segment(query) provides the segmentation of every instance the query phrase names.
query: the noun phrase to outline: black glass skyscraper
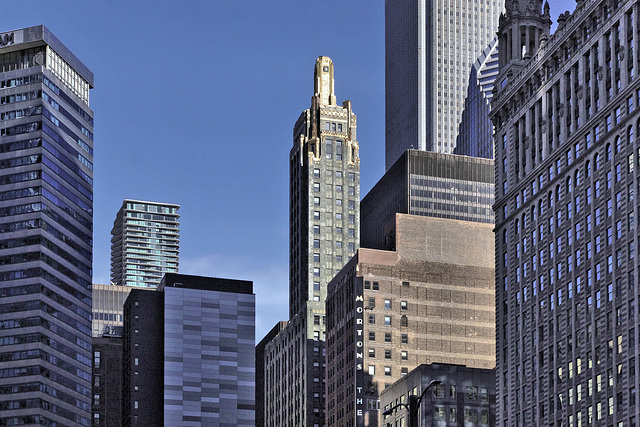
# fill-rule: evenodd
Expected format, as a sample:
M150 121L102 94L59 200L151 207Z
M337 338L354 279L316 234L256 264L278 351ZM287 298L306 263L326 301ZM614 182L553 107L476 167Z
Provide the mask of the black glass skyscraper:
M43 25L0 34L0 379L0 425L91 425L91 333L93 114L89 107L89 91L93 86L93 74Z

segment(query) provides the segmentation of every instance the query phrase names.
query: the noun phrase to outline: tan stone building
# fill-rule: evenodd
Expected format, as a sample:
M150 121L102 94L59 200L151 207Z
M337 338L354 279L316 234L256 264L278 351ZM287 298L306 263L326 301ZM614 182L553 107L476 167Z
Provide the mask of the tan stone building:
M329 284L327 296L327 374L326 378L327 426L377 426L379 417L379 395L383 389L422 363L447 363L490 369L495 366L494 238L491 224L396 214L396 251L385 251L362 248Z

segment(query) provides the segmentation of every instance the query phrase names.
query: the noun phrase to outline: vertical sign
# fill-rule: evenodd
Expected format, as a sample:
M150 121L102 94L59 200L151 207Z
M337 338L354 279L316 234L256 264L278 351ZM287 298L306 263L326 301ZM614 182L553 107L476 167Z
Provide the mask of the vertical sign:
M363 286L363 277L354 277L355 313L355 362L356 366L355 377L355 397L356 427L360 427L364 426L364 414L365 410L364 397L366 388L365 383L364 358L364 313Z

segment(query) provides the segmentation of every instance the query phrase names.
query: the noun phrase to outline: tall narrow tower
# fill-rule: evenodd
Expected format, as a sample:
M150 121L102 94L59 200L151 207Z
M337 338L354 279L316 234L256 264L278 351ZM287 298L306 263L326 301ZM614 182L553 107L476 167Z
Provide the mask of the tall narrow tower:
M356 136L356 115L352 113L350 100L337 105L334 89L334 68L330 57L319 57L316 62L314 76L314 94L311 101L311 108L304 111L295 124L293 134L293 146L290 152L290 318L286 327L264 346L264 360L259 361L264 367L263 388L259 392L263 399L258 406L264 408L264 414L258 417L266 426L281 427L310 426L319 427L325 424L325 302L328 283L355 253L359 245L359 157Z
M93 85L93 73L43 25L0 33L0 232L3 236L0 240L0 425L91 425L91 324L93 157L93 113L89 107L89 92Z
M356 116L351 110L351 101L345 101L342 106L337 106L334 90L334 66L329 57L319 57L316 63L314 75L314 93L310 108L303 112L294 126L294 139L290 157L290 317L296 316L307 302L324 302L326 295L326 285L353 255L359 244L359 167L358 144L356 140Z

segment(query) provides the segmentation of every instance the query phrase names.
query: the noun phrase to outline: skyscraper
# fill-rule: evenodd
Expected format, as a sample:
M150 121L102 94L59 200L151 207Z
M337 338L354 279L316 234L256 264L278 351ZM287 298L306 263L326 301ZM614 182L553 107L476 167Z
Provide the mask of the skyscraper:
M488 0L457 2L450 0L429 1L425 0L385 0L385 158L386 170L408 149L413 149L449 153L453 152L465 98L470 68L480 54L494 37L500 12L503 8L502 0Z
M356 138L357 116L352 112L350 100L343 102L342 106L337 105L334 90L334 67L330 58L322 56L316 60L314 75L314 94L311 101L311 108L304 111L296 122L293 132L293 146L290 152L290 315L289 324L264 346L265 426L321 426L324 422L324 366L325 302L328 283L354 254L359 245L359 145Z
M453 154L493 159L493 126L489 118L490 104L493 95L492 91L498 72L498 48L497 39L494 39L478 58L471 68L469 83L455 148Z
M111 278L112 284L126 286L157 287L165 273L178 273L179 257L179 205L173 204L150 202L126 199L117 214L112 231L111 266Z
M248 281L205 277L167 273L156 291L133 289L125 304L123 372L123 426L255 426L255 420L255 299L252 282Z
M498 425L637 426L640 409L637 394L640 385L638 371L638 263L635 255L638 242L638 132L640 109L639 51L640 29L638 25L639 7L638 1L579 1L574 12L561 14L555 34L549 38L550 20L548 4L521 0L507 3L506 13L499 19L500 69L490 115L495 126L496 172L496 288Z
M0 248L0 425L90 425L91 405L91 317L93 158L93 113L89 107L89 91L93 86L93 73L43 25L0 33L0 166L2 173L0 184L0 229L2 233Z

